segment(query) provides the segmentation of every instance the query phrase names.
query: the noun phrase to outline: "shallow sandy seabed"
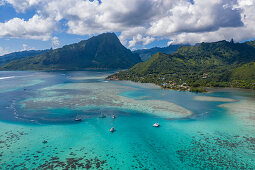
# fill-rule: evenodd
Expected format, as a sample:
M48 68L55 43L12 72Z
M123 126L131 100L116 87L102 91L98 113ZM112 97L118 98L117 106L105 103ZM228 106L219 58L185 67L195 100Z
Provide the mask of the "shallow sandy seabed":
M247 125L255 127L255 101L253 100L243 100L240 102L234 103L230 103L219 105L219 107L227 109L229 114L233 114L239 119L243 120L243 122Z
M236 102L237 100L229 98L216 97L202 96L196 96L195 95L194 100L201 101L217 102Z
M20 89L24 88L38 84L44 82L41 80L29 80L31 81L27 81L26 83L17 84L13 83L14 84L10 86L10 84L7 88L5 85L1 85L0 83L0 93L4 93L16 90L22 88Z
M194 102L192 98L196 93L183 92L169 93L166 89L151 91L152 85L121 81L89 80L82 83L82 76L74 81L67 81L65 76L63 80L58 76L57 82L50 80L51 87L46 83L29 89L23 92L23 87L18 91L17 95L23 94L21 100L15 100L13 105L22 118L40 117L40 120L51 120L63 118L63 121L71 119L72 124L56 124L44 125L6 123L0 122L0 169L87 169L86 165L93 166L89 169L254 169L255 140L254 136L255 128L255 102L244 94L239 97L234 95L222 93L218 96L234 96L242 101L233 103L227 102L219 108L215 106L218 102ZM200 104L205 104L204 108L217 116L201 118L199 116L190 121L171 121L154 117L158 116L165 118L185 117L193 113L183 107L163 100L169 98L158 99L159 95L153 95L157 93L165 93L174 100L189 99L183 100L184 106L190 107L191 104L198 104L192 107L200 107ZM107 117L114 112L120 117L116 120L109 118L104 119L88 117L98 116L100 111L105 111ZM73 122L73 116L84 112L89 119L81 122ZM162 128L158 129L151 126L156 120L160 122ZM109 129L114 126L117 133L109 133ZM78 71L77 74L64 74L60 76L81 75ZM125 116L133 113L133 111L138 112L135 116ZM125 97L126 91L131 98ZM91 77L87 79L94 79L99 77ZM24 108L20 109L20 103ZM1 95L4 101L5 96ZM203 110L197 113L204 113ZM144 113L153 116L146 116ZM193 103L188 103L191 99ZM5 86L13 85L10 83ZM42 142L46 140L47 144ZM125 109L130 109L130 112Z
M69 77L69 79L74 80L87 80L100 79L104 79L105 77L105 75L101 76L83 76L85 77L79 76L73 76Z
M123 86L117 84L107 83L77 83L73 84L71 83L69 84L64 84L53 86L46 88L40 90L40 97L36 98L31 98L23 101L23 107L30 109L38 109L63 108L63 106L70 109L75 108L79 108L88 109L97 107L101 108L105 107L106 108L108 107L133 110L139 112L146 113L165 118L180 118L188 116L192 114L192 112L178 105L166 101L156 100L139 100L117 95L120 93L127 90L134 89L133 87ZM52 96L52 91L60 90L64 91L71 90L79 90L79 93L70 95L71 94L64 94L57 96Z

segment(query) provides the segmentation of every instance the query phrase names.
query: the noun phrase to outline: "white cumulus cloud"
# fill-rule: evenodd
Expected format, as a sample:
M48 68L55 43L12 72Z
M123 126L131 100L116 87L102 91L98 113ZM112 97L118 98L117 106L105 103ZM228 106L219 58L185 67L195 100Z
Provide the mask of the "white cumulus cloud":
M140 34L138 34L138 35L133 37L133 39L129 41L129 47L133 47L134 46L138 43L143 43L141 44L145 45L149 44L155 40L155 38L151 37L148 36L144 37Z
M23 47L21 51L36 50L32 47L30 47L30 46L26 44L22 44L22 48Z
M45 40L49 39L54 31L58 31L57 26L61 24L65 20L65 31L70 34L85 35L97 34L105 32L120 32L119 38L124 45L132 47L139 43L146 45L157 39L168 39L173 43L196 43L204 41L214 41L233 38L239 41L255 37L255 30L254 25L255 19L254 15L255 7L255 0L161 0L96 0L92 1L88 0L6 0L1 2L9 3L19 12L25 13L27 9L36 9L36 13L32 18L27 21L20 18L14 18L4 23L0 23L0 37L19 37Z
M51 39L52 43L52 48L55 49L59 47L60 43L59 39L57 39L59 38L55 36Z
M46 40L50 39L51 35L51 31L56 30L56 25L54 21L50 18L43 18L43 17L36 14L26 22L24 19L16 18L14 18L6 22L2 23L0 23L0 37L17 38L22 38L37 39Z
M10 52L6 49L0 46L0 56L4 55L9 53Z

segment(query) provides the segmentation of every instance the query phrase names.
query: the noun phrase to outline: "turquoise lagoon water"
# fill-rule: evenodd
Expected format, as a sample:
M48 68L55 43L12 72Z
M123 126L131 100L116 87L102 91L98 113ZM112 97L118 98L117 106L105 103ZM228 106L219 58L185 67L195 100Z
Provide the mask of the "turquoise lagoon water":
M255 100L253 91L237 90L227 90L204 94L164 90L149 84L142 84L123 81L105 81L104 78L113 72L83 71L79 72L0 72L0 169L91 169L255 169ZM236 99L232 102L214 101L207 101L207 96ZM77 115L82 118L83 122L75 122L74 119ZM159 122L161 126L157 128L152 127L154 122ZM167 108L169 112L164 110L164 114L160 116L162 106ZM203 96L203 101L195 100L195 96ZM109 130L113 126L117 131L111 134ZM118 119L111 119L112 114L116 115ZM103 113L107 118L99 118Z

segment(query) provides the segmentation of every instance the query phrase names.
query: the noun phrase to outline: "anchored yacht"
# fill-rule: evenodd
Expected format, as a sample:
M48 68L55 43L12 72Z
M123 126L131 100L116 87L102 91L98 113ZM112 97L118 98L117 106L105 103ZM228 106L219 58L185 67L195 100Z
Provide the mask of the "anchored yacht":
M160 126L159 123L155 123L154 122L153 127L159 127Z

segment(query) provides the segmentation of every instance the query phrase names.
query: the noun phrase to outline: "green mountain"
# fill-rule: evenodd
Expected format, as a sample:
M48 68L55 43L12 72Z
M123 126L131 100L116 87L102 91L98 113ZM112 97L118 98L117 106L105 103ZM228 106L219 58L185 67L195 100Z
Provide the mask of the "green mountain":
M254 47L255 47L255 41L248 41L244 43L246 43L246 44L251 46Z
M161 47L163 48L157 47L156 47L148 49L142 49L133 51L133 53L135 53L139 55L142 60L142 61L146 61L150 59L152 56L153 55L159 52L168 54L172 54L178 50L178 48L184 45L171 45L167 47Z
M235 71L232 72L231 79L234 80L255 80L255 62L250 62L252 63L245 64L233 70Z
M129 70L121 72L107 78L112 79L129 80L141 82L149 82L157 84L165 88L168 88L184 90L191 90L198 87L232 87L255 88L255 48L251 44L255 42L243 43L236 43L224 41L218 41L220 42L208 43L202 43L197 46L184 46L180 48L172 55L162 53L158 53L151 57L148 61L137 64Z
M53 50L48 51L39 55L34 56L25 58L20 60L16 60L9 63L1 67L2 70L70 70L93 69L120 69L129 68L141 61L138 55L134 54L129 50L122 45L117 37L114 33L106 33L93 37L87 40L84 40L78 43L67 45L61 48Z
M0 57L0 65L3 65L8 63L14 60L20 59L36 55L43 53L49 50L28 50L30 51L26 51L16 52L12 53L1 56Z

